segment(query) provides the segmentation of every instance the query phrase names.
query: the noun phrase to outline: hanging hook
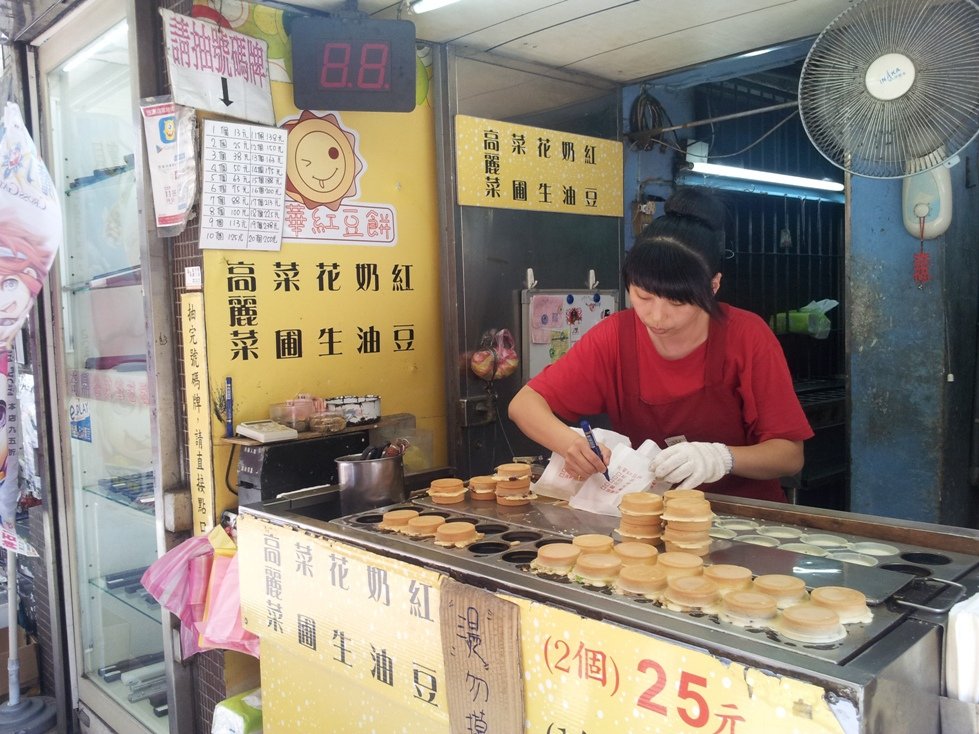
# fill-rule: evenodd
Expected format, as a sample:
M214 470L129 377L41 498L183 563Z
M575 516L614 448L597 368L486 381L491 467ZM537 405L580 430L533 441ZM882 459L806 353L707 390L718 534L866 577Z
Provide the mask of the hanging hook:
M536 288L537 284L537 280L535 279L533 269L531 268L527 268L526 273L526 286L528 290L532 290Z
M596 279L595 272L593 268L588 271L588 282L587 280L589 290L597 290L599 283Z

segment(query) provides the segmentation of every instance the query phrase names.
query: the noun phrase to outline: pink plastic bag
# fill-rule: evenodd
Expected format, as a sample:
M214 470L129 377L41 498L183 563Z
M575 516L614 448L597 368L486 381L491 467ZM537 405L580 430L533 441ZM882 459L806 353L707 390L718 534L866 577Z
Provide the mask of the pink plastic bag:
M217 553L213 564L209 589L207 610L204 621L197 627L201 630L200 643L201 649L212 649L216 648L234 650L259 657L259 637L244 629L241 621L239 564L237 554L229 558Z
M479 349L472 354L470 361L470 368L478 377L489 382L507 377L514 373L519 365L519 360L512 335L507 328L499 330L491 330L483 335Z
M206 596L214 553L214 549L206 535L192 537L175 547L151 564L140 580L142 585L162 606L181 620L181 645L183 657L188 657L201 650L198 641L198 624L203 620Z

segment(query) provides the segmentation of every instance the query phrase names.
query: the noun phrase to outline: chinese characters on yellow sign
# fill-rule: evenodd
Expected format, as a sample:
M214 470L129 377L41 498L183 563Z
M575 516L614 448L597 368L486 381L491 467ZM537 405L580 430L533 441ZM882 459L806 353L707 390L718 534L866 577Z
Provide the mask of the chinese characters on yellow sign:
M336 262L301 263L297 261L276 260L263 270L255 260L226 260L227 313L230 329L229 358L243 362L274 358L278 360L300 359L304 357L335 357L345 354L371 355L386 352L412 352L415 347L415 323L404 320L395 309L385 322L366 320L356 324L354 329L344 328L337 318L339 311L329 307L331 303L338 306L343 292L359 292L366 293L411 291L413 264L397 263L383 274L377 262L359 262L346 269ZM263 300L268 299L284 303L294 297L295 315L299 318L293 326L280 321L281 327L262 332ZM321 307L315 311L315 323L301 328L300 295L304 291L323 295ZM261 290L269 294L261 298Z
M199 292L189 292L181 296L183 350L185 357L185 388L190 456L190 467L193 525L196 534L206 533L214 526L214 495L212 465L212 436L210 424L210 411L205 330L203 311L203 294Z
M623 150L620 142L497 121L457 115L455 121L457 196L460 205L533 210L588 215L623 216Z
M314 730L327 716L334 731L516 732L657 734L746 734L768 730L801 734L842 734L843 728L822 687L713 655L710 651L612 623L584 618L572 611L453 581L439 573L244 512L238 520L240 567L253 570L241 578L244 627L262 638L263 700L269 683L265 715L279 722L290 716L287 731ZM266 681L266 649L276 658L275 677ZM297 712L297 701L308 701L309 710ZM856 715L840 702L840 716Z
M339 675L375 693L408 704L420 716L447 723L446 686L439 631L439 574L242 514L238 523L239 559L242 568L253 569L241 578L243 624L248 630L286 649L315 657L332 675Z
M522 657L527 686L527 732L619 732L623 734L674 734L684 732L707 734L747 734L751 732L783 731L801 734L842 734L843 729L827 703L823 688L715 657L708 652L609 623L585 619L573 613L517 597L505 597L520 605Z

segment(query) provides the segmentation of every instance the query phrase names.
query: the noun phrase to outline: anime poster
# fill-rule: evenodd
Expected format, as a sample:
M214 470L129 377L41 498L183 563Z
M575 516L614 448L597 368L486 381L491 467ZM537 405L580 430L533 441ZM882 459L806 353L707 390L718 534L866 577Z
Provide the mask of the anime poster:
M3 545L17 550L15 532L13 528L19 491L16 476L16 430L12 419L16 414L16 386L12 345L29 314L46 278L62 239L62 215L53 182L24 124L20 109L15 103L7 102L0 123L0 370L3 387L0 396L3 400L0 437L2 461L0 465L0 521L3 527Z
M9 349L28 315L55 257L62 238L62 217L54 185L24 125L19 107L15 103L7 102L0 125L0 350Z

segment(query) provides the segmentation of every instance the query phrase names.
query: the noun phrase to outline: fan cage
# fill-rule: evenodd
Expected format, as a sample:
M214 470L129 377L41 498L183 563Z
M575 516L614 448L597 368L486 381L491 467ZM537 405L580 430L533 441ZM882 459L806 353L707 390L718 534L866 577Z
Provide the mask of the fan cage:
M817 38L804 62L799 85L800 118L813 145L833 164L856 175L874 178L898 178L939 167L972 141L979 130L979 8L973 0L862 0L839 15ZM887 53L901 53L914 64L915 79L907 93L893 100L878 100L868 90L864 79L871 63Z

